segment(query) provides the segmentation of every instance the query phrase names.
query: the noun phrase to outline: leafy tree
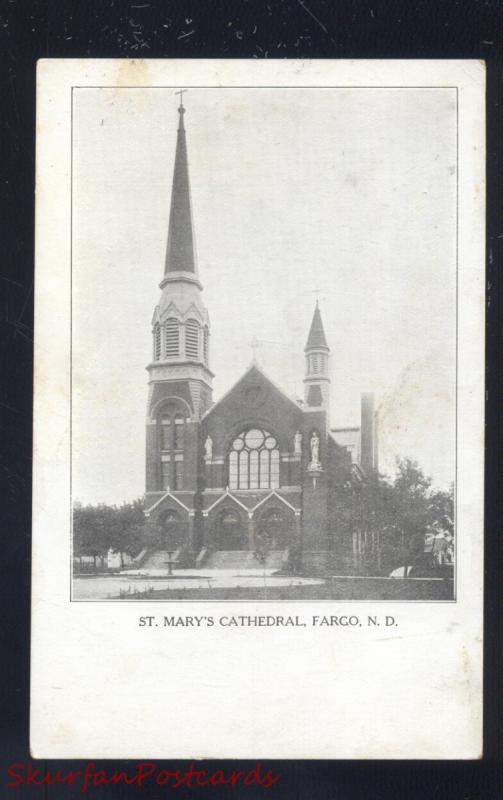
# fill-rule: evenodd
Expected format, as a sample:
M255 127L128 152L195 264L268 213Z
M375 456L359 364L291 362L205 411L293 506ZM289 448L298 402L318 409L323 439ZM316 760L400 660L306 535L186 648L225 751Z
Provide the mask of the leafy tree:
M123 553L134 556L141 549L143 528L145 521L143 511L143 501L139 499L131 503L125 503L120 507L101 504L95 506L76 503L74 507L73 522L74 554L78 556L89 555L93 557L95 569L98 557L104 558L110 549L121 554L121 564Z
M418 463L410 459L402 459L397 461L397 472L393 481L377 475L360 483L353 482L341 496L337 512L339 521L349 534L357 532L365 543L363 556L367 572L378 570L387 573L393 568L402 566L406 567L418 565L425 560L424 548L426 533L439 528L453 534L453 487L449 491L433 490L431 479L425 475Z

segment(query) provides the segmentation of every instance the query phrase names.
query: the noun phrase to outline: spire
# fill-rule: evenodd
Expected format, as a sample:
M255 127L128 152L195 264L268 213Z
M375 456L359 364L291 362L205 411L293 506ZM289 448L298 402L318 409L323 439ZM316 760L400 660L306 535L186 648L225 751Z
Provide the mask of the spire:
M306 351L313 349L324 349L329 350L326 340L319 307L318 300L316 300L316 304L305 350Z
M168 240L165 265L165 275L174 272L189 272L196 278L197 274L192 221L186 137L184 122L183 90L180 90L179 121L173 178Z

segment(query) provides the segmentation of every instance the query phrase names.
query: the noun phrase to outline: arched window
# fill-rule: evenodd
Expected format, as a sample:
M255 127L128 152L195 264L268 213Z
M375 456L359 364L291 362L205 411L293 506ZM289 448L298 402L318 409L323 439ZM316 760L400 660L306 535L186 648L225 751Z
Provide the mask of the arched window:
M280 484L280 461L277 440L267 431L257 428L252 428L238 435L232 443L228 459L229 488L236 489L278 488Z
M160 479L161 489L171 488L177 490L184 489L184 450L185 418L183 413L175 404L163 408L159 418Z
M180 352L180 338L179 323L177 319L173 318L169 318L165 324L165 357L170 358L179 356Z
M200 327L198 322L194 319L190 319L186 322L185 329L185 354L187 358L194 359L199 359L199 335Z
M160 360L161 352L161 333L160 324L156 323L153 329L153 357L155 361Z

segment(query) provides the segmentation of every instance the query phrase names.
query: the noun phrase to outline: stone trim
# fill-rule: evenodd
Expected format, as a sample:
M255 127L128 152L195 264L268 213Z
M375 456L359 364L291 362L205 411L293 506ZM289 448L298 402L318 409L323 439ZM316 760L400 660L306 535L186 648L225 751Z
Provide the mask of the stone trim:
M195 511L184 504L180 499L173 495L169 487L166 492L154 503L154 505L144 511L145 516L149 517L152 511L158 506L167 498L169 497L181 506L190 516L194 515Z

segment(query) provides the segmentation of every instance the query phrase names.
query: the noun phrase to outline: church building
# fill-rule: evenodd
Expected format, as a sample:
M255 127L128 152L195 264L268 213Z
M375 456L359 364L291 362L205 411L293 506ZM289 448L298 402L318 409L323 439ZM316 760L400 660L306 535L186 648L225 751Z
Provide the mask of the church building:
M305 345L304 402L290 398L254 359L237 382L220 398L213 399L210 351L210 321L195 256L184 107L180 101L167 247L159 304L154 310L152 359L148 366L149 385L146 430L146 479L145 512L147 518L146 565L154 568L166 562L166 554L179 567L201 568L266 566L295 571L334 569L351 572L357 562L362 545L347 519L341 519L338 510L342 495L367 480L377 468L375 417L371 395L362 395L361 428L331 429L330 424L330 348L326 339L320 307L317 301Z

